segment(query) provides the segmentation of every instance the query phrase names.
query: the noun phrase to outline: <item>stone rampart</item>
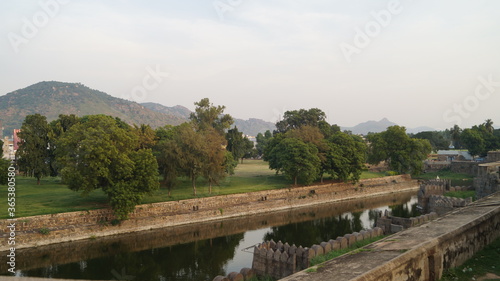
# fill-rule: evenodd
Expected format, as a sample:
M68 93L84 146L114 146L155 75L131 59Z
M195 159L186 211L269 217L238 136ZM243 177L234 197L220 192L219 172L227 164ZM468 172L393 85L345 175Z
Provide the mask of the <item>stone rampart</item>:
M488 244L500 237L500 207L498 203L500 199L500 191L492 195L477 201L465 207L453 211L439 218L424 225L408 229L383 239L365 247L365 251L360 251L354 254L346 255L326 262L317 267L315 272L302 271L283 279L283 281L317 281L322 280L341 281L345 280L358 281L384 281L397 280L432 281L441 279L444 270L459 266Z
M82 239L87 239L91 236L95 237L111 235L192 223L202 222L288 209L292 208L385 194L411 190L416 188L416 182L407 175L395 176L363 180L356 184L348 183L331 184L263 191L240 194L224 195L203 198L139 205L131 215L129 219L116 226L112 226L111 222L114 218L111 210L105 209L65 213L19 218L16 222L16 228L18 248L45 245ZM7 226L12 222L7 220L0 220L0 238L6 238L9 230ZM1 239L0 246L0 251L8 249L7 239Z
M473 176L477 175L477 168L478 164L476 162L472 161L452 161L451 164L451 168L450 166L451 171L456 173L467 174Z
M332 239L326 242L322 242L318 245L314 245L304 248L301 246L291 245L278 241L277 243L272 240L259 244L254 247L254 252L252 266L252 270L259 276L270 276L276 279L280 279L309 267L311 261L314 257L326 254L330 252L351 247L357 242L376 237L382 236L384 233L381 228L376 227L375 229L364 230L360 232L356 232Z

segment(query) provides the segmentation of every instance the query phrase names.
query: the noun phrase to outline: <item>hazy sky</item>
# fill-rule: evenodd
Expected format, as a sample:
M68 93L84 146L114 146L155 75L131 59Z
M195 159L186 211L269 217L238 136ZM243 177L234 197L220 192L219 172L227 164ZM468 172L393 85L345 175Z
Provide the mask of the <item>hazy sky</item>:
M326 112L329 122L347 126L370 120L388 119L406 127L426 126L448 128L459 122L462 127L481 123L489 117L500 126L500 1L434 1L397 1L267 0L101 1L53 0L23 1L8 0L0 2L0 76L0 95L43 81L79 82L114 96L142 102L155 102L170 106L181 104L194 110L194 102L208 96L214 104L226 105L226 112L238 118L258 118L275 122L285 110L316 107Z

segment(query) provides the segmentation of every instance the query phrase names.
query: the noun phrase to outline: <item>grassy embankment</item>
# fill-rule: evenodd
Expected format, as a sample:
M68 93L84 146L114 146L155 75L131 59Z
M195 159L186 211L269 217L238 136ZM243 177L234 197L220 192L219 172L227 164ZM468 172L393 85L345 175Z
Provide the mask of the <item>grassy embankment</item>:
M80 193L69 190L67 186L61 183L59 178L43 178L39 187L35 179L18 176L16 180L16 217L23 217L28 216L105 208L107 199L104 193L100 190L93 191L87 197L82 197ZM243 164L239 164L234 175L228 177L218 186L214 186L211 194L209 194L206 182L201 177L197 182L197 197L241 193L282 188L291 186L291 182L282 175L275 175L274 171L270 170L266 162L259 160L245 160ZM149 196L145 196L142 203L150 203L179 200L193 198L191 183L189 179L180 179L177 187L173 190L170 198L167 189L162 188ZM361 178L382 177L384 173L363 172ZM7 203L0 210L0 219L7 218ZM7 189L0 186L0 198L7 198Z

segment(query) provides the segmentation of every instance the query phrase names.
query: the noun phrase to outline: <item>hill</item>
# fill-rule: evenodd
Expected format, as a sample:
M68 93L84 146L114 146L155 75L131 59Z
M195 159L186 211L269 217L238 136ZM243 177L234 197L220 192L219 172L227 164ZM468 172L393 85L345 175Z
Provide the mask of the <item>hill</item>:
M384 131L389 127L397 124L388 120L387 118L384 118L379 121L369 121L361 123L353 127L341 127L342 130L346 130L350 131L354 134L359 134L366 135L371 132L374 133L378 133ZM407 133L412 133L414 134L423 131L435 131L435 129L428 127L418 127L416 128L407 128Z
M68 83L52 81L44 81L9 93L0 97L0 118L4 127L6 135L11 135L14 128L20 128L24 119L28 115L38 113L44 115L50 121L58 118L59 114L75 114L79 116L94 114L104 114L118 117L128 123L133 124L148 124L153 127L157 127L169 124L176 125L181 123L186 120L176 115L157 112L149 109L137 103L118 98L113 97L103 92L92 89L80 83Z
M239 119L235 118L233 126L237 126L238 130L247 135L255 136L259 133L263 133L267 130L270 130L271 132L276 129L274 123L264 121L264 120L253 118L247 120ZM147 108L157 112L173 115L186 120L188 119L191 112L190 110L184 107L179 105L172 107L165 106L157 103L144 103L140 104Z

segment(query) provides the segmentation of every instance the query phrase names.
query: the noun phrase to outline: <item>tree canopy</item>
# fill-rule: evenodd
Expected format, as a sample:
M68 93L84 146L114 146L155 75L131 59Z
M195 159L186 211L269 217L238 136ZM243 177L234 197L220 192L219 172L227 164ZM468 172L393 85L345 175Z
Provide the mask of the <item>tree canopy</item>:
M123 124L109 116L96 115L87 117L84 122L74 125L58 140L57 159L62 164L61 174L63 181L68 184L69 188L76 191L82 191L87 194L97 189L102 189L108 196L109 202L118 219L126 219L128 215L141 200L145 194L149 194L160 187L157 180L158 174L158 166L150 148L140 148L139 137L129 129L123 128Z
M370 134L367 138L370 144L369 146L368 161L371 164L377 164L382 161L386 161L391 169L399 173L405 173L418 174L423 171L423 160L425 160L432 149L432 148L428 140L424 139L411 139L406 133L405 127L397 126L391 126L385 131L380 133Z
M35 177L39 186L41 177L49 175L50 172L48 164L49 160L49 141L50 129L45 116L38 114L33 115L28 115L25 119L18 135L21 140L16 155L17 163L20 171L24 171L26 175Z

